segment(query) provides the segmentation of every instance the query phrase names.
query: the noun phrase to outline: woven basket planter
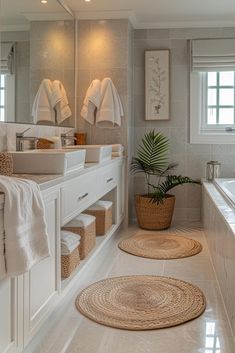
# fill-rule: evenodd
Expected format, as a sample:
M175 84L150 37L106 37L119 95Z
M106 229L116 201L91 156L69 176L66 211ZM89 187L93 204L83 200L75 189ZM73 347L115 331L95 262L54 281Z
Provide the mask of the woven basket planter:
M164 200L163 203L159 203L159 204L151 202L151 198L146 195L136 195L135 199L135 203L138 223L140 228L151 230L161 230L166 229L170 227L173 215L175 202L175 196L168 194Z

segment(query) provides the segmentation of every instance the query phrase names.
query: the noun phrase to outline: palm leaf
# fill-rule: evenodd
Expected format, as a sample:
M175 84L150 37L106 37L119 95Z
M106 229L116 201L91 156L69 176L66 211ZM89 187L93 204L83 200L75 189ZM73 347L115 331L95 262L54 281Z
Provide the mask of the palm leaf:
M148 173L155 175L159 175L167 168L167 164L168 160L167 156L169 149L169 141L165 136L160 133L157 133L153 130L144 135L142 142L137 151L137 158L134 158L132 162L131 169L133 173L139 173L143 172Z
M162 202L168 192L172 189L179 185L188 184L200 184L202 183L198 180L194 180L188 177L183 176L179 175L180 176L174 175L167 175L165 181L161 183L161 184L154 188L154 192L152 196L152 202L158 202L156 203Z

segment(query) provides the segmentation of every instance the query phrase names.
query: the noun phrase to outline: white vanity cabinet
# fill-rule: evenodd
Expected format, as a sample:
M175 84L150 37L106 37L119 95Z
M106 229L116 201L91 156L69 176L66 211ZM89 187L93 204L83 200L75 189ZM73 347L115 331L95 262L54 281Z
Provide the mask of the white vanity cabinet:
M21 276L14 278L8 278L0 280L0 353L17 353L22 351L23 344L23 340L22 335L23 329L23 280ZM3 224L3 213L4 197L0 193L0 235L2 240L4 231Z
M51 256L43 260L33 267L29 272L24 275L24 344L26 345L54 308L57 303L59 298L60 282L60 263L59 259L60 251L59 247L60 237L60 226L59 222L60 214L60 194L59 190L53 191L48 191L43 192L43 198L45 206L45 213L50 246L50 250Z
M0 281L0 353L18 353L22 351L23 343L23 336L22 338L23 330L23 295L22 284L23 282L21 277L11 279L5 279Z
M45 206L45 213L50 245L51 256L36 264L30 271L18 277L0 280L0 353L18 353L34 351L31 346L34 341L30 342L46 321L49 316L71 289L75 287L82 269L89 265L101 248L115 232L123 220L124 212L124 164L124 160L120 158L101 165L93 165L80 172L66 176L54 176L42 177L42 183L37 177L31 176L32 180L39 181ZM92 204L101 198L113 200L114 205L113 226L108 233L97 246L92 253L90 258L78 267L78 271L73 275L71 279L61 280L61 272L60 235L61 227ZM2 199L0 194L0 209Z

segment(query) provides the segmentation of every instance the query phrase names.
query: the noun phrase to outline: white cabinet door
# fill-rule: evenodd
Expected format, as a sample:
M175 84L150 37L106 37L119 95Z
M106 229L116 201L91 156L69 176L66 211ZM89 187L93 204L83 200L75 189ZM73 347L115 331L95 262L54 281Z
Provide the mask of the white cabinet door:
M0 281L0 353L17 353L22 351L23 339L22 341L23 323L23 288L23 283L22 276L14 278L8 278Z
M51 256L49 258L45 259L33 267L28 273L24 275L24 344L25 346L34 335L52 311L57 303L59 298L60 270L59 254L60 230L60 194L58 190L44 195L45 210L48 235L49 235Z

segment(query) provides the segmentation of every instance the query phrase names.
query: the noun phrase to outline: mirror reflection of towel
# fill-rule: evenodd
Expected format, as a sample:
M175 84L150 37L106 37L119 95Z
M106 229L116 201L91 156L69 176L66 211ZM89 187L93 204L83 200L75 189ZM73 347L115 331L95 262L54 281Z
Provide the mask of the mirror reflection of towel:
M52 86L52 82L48 79L44 79L41 83L37 93L35 97L32 109L32 114L34 123L46 122L49 123L55 124L55 112L51 103Z
M35 97L32 110L32 115L35 123L49 123L53 124L57 123L59 125L68 118L72 116L72 114L65 89L63 85L60 81L56 80L52 82L52 81L48 79L44 79L41 83L38 91Z

